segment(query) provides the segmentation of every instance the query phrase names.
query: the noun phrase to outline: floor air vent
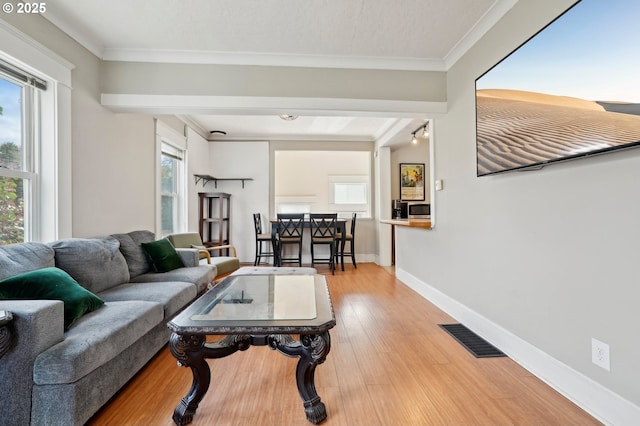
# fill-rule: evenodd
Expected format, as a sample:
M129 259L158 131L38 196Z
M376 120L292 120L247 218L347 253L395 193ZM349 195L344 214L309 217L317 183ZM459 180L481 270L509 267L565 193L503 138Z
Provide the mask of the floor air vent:
M477 358L498 357L503 357L507 355L461 324L440 324L439 326L443 329L468 350Z

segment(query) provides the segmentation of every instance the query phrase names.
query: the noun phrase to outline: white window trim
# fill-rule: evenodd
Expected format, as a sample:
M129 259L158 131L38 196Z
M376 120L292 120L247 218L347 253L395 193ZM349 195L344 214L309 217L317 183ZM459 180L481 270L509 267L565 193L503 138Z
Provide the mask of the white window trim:
M19 170L11 169L0 169L1 177L22 179L24 186L24 223L23 234L24 242L38 240L40 233L39 194L39 150L39 125L40 97L37 89L0 72L0 77L12 83L21 88L22 99L21 104L22 108L21 123L21 138L20 145L23 151L22 156L23 162Z
M0 19L0 58L19 66L23 69L47 81L48 88L40 94L41 113L39 127L40 148L36 166L39 171L39 178L35 185L34 192L38 198L38 210L32 220L33 231L30 239L36 241L51 241L72 236L72 185L71 108L71 71L74 65Z
M188 196L187 189L187 138L163 122L155 119L156 135L156 187L155 191L156 197L155 231L157 236L162 235L161 204L161 167L162 145L167 144L175 148L183 153L182 159L183 163L181 170L181 174L178 184L178 192L182 195L178 204L178 215L177 228L174 232L186 232L188 224L187 209L187 200Z

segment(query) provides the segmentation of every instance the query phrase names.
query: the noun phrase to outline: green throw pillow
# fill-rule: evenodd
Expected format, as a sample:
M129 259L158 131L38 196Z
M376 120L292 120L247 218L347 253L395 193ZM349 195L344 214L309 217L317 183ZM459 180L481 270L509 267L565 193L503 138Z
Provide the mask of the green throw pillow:
M53 267L49 267L6 278L0 282L0 299L39 300L60 300L64 302L64 326L65 332L78 319L86 313L94 311L103 305L104 301L78 284L71 276L61 269Z
M141 245L155 272L167 272L179 268L184 267L184 263L174 247L167 238L163 238L163 239L147 243L142 243Z

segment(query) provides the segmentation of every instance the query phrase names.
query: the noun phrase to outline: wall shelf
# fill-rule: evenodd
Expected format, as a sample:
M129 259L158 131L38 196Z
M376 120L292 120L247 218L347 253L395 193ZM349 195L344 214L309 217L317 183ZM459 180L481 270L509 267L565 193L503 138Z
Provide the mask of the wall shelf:
M242 181L242 188L246 187L245 186L245 181L252 181L254 178L218 178L208 175L194 174L196 186L201 180L203 183L203 188L208 182L213 181L216 189L218 181Z

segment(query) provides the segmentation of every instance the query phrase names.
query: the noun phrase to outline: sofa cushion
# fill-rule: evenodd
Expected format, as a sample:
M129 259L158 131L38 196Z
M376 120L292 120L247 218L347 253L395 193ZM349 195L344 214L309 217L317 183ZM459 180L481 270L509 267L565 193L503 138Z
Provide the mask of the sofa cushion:
M186 282L195 284L198 294L204 291L207 287L214 279L216 275L216 267L209 265L200 265L202 266L187 267L176 269L172 271L164 273L157 273L151 272L140 275L131 280L131 282L152 282L175 281Z
M164 309L164 318L167 319L171 317L186 306L197 297L197 292L195 284L186 282L172 281L170 282L132 283L120 285L104 291L99 294L102 299L108 302L134 300L140 300L161 303Z
M185 266L175 248L167 238L163 238L159 240L147 243L142 243L142 247L152 267L155 272L168 272Z
M147 230L139 230L123 234L113 234L112 236L120 241L120 250L124 256L127 263L130 274L130 278L134 278L141 274L151 271L151 266L140 244L155 241L155 234Z
M61 300L64 304L64 329L67 330L80 317L101 307L105 303L100 298L82 287L70 276L59 268L50 267L13 276L0 281L0 299L35 300Z
M15 244L0 246L0 279L43 268L55 266L54 255L54 250L46 244L35 242L26 242L28 243Z
M119 241L112 237L86 239L76 238L63 239L49 244L55 251L55 265L68 273L81 285L93 293L97 293L106 289L129 281L129 271L123 255L119 250Z
M63 341L51 347L38 355L34 363L33 378L35 383L39 385L73 383L80 379L117 356L160 323L163 319L163 309L162 304L144 301L125 301L121 302L108 302L100 309L86 315L79 319L75 326L65 333Z
M217 269L217 276L227 275L239 269L240 265L239 259L237 257L219 256L215 256L210 258L211 264L215 265Z

